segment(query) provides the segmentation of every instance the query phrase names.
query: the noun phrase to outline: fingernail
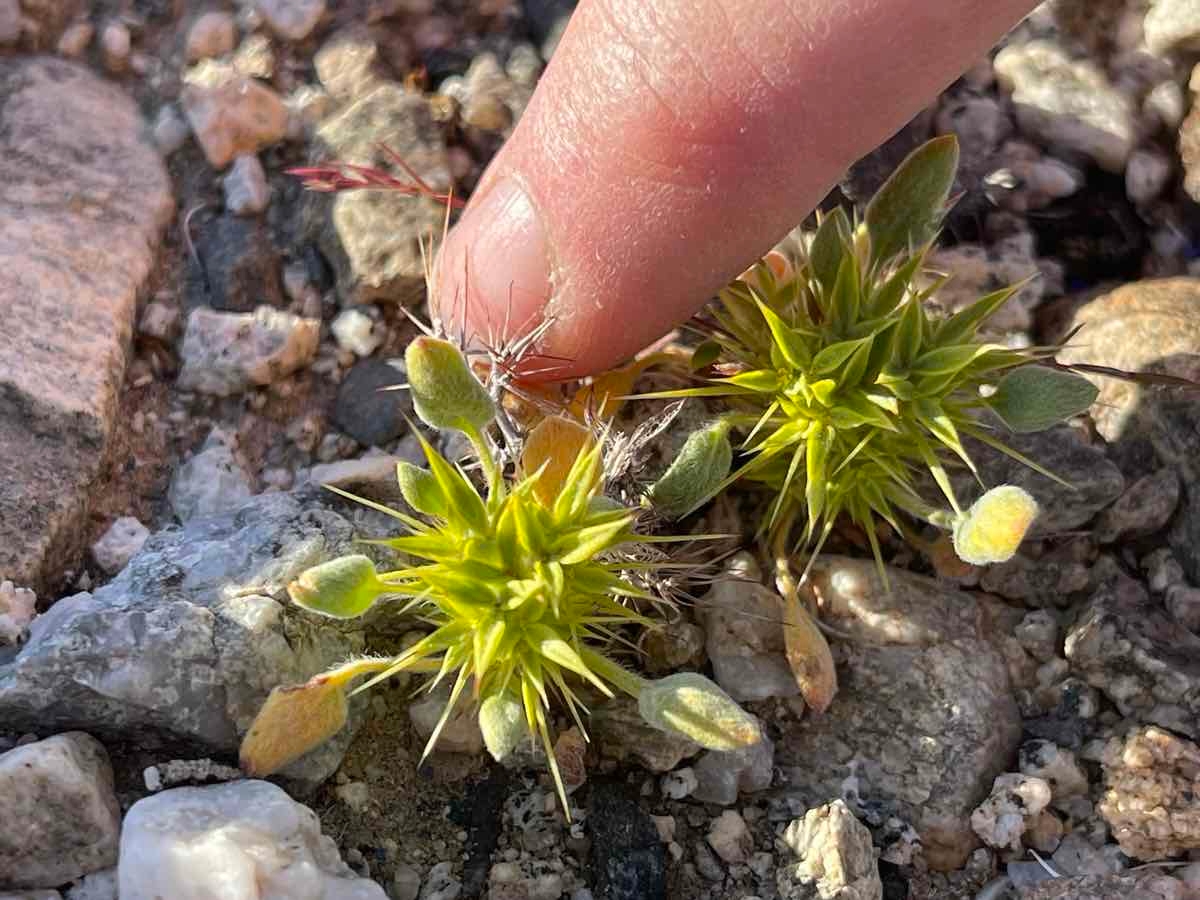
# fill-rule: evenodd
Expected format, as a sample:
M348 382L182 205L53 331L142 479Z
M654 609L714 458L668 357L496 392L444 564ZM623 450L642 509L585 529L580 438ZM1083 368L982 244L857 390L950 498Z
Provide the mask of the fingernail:
M528 331L537 325L551 293L550 258L545 229L531 200L514 177L507 176L494 183L481 198L471 203L448 237L441 256L435 305L444 327L456 335L464 321L469 331L486 339L507 339Z

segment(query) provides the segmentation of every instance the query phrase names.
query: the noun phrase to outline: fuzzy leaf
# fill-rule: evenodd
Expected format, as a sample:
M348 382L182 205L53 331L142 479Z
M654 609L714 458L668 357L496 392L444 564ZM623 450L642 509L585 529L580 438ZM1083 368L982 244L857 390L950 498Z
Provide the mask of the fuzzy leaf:
M865 346L869 347L873 339L869 337L854 340L842 341L828 345L815 356L812 363L811 370L814 375L820 375L832 373L845 363L854 354Z
M1038 365L1026 365L1011 371L1000 381L994 394L986 402L1012 432L1023 433L1042 431L1087 410L1098 396L1098 388L1087 379L1069 372Z
M857 320L861 298L860 294L859 265L857 259L848 253L842 258L834 288L826 303L827 310L832 327L840 333Z
M655 509L668 518L678 518L688 514L712 496L726 480L732 464L732 449L728 437L730 426L726 420L719 420L692 433L668 469L650 488L648 496Z
M957 140L952 134L931 140L915 150L906 158L870 201L865 214L865 222L871 241L873 262L883 262L910 249L922 247L934 237L941 223L957 170L959 153Z
M813 276L824 287L827 292L831 292L837 280L845 249L845 243L850 233L850 224L845 212L841 207L837 207L834 211L823 219L813 240L809 253L809 260Z
M712 750L728 752L757 744L762 736L759 723L713 682L699 674L690 672L672 675L643 685L638 696L638 711L645 721L659 730L681 734Z
M331 618L348 619L360 617L382 595L389 591L389 586L379 579L373 562L363 555L349 555L330 561L307 570L288 586L288 592L293 602L305 609Z
M303 685L274 688L255 718L240 747L240 764L244 772L251 777L263 777L277 771L319 745L341 729L347 720L347 705L343 687L326 676L318 675Z
M413 465L405 461L399 461L397 465L397 479L401 493L408 505L419 512L443 519L447 517L447 509L446 498L442 493L435 477L427 470Z
M1004 303L1026 284L1031 279L1026 279L1021 282L998 290L983 297L953 315L940 324L936 332L935 340L940 345L956 344L973 338L979 326L1004 305Z
M976 565L985 565L1007 561L1013 556L1038 513L1038 506L1034 498L1021 488L1011 485L1002 485L984 493L956 523L953 534L955 552L963 561Z
M773 339L773 347L792 368L802 368L809 363L810 355L801 335L797 333L773 310L759 299L758 306L762 316L767 324Z
M474 375L461 351L449 341L420 335L408 345L405 355L406 370L416 413L430 428L451 429L470 433L483 431L492 421L495 414L494 405L485 388Z
M703 342L694 349L689 361L689 367L693 372L705 369L717 361L722 351L722 345L717 340L709 340Z
M924 253L918 253L891 274L870 299L868 310L868 317L885 316L891 314L905 298L906 292L917 272L924 262Z
M486 747L493 758L498 762L503 762L529 735L528 725L525 719L522 702L509 691L505 690L491 694L483 700L479 708L478 721Z

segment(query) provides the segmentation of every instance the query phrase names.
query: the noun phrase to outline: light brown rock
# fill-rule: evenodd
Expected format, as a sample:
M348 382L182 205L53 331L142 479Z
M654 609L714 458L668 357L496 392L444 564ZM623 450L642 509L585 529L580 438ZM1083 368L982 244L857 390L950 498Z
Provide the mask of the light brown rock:
M1127 855L1144 860L1157 860L1200 848L1200 746L1156 727L1147 727L1130 734L1123 743L1115 739L1107 749L1103 760L1106 789L1098 810L1110 826L1114 837Z
M174 209L168 179L155 150L141 140L142 123L135 104L117 88L73 63L49 57L0 60L0 272L0 449L0 575L38 589L79 547L89 485L101 464L112 429L138 291L152 269L160 231Z
M1200 352L1200 279L1182 277L1136 282L1121 287L1088 303L1077 312L1070 331L1080 330L1056 359L1063 364L1087 363L1132 371L1144 371L1150 364L1175 354ZM1110 442L1119 440L1143 395L1143 389L1134 383L1101 376L1089 376L1101 389L1091 413L1098 430Z
M239 156L252 154L282 140L287 134L288 112L282 98L271 88L221 63L205 62L190 74L181 95L182 108L208 161L214 168L222 169Z
M800 859L798 863L782 865L777 874L779 896L784 900L882 900L882 887L870 831L856 819L844 802L840 800L808 811L805 816L792 822L784 833L783 842Z

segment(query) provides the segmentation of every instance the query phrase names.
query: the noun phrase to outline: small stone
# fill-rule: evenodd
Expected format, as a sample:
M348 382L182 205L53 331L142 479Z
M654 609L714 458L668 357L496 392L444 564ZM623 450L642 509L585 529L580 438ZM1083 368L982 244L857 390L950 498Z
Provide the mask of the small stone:
M91 22L79 21L71 24L65 29L59 39L57 46L57 52L64 57L75 59L82 57L93 39L95 29Z
M1052 796L1050 785L1040 778L1013 773L999 775L994 781L991 795L971 814L971 825L976 834L989 846L1019 852L1023 849L1022 838L1030 822L1047 807Z
M393 496L397 491L397 465L400 458L377 452L359 458L315 465L309 472L308 479L311 483L341 488L374 499L380 495Z
M173 344L179 333L181 318L178 307L158 300L154 300L147 304L138 322L138 331L140 335L157 340L169 345Z
M128 27L121 22L109 22L102 30L100 36L100 44L103 64L108 71L116 75L128 69L132 40Z
M778 595L761 584L737 577L737 573L729 573L735 576L719 579L697 604L697 614L707 633L706 647L716 681L734 700L755 701L773 697L790 697L799 694L799 686L784 654L784 638Z
M1045 662L1056 657L1059 649L1059 632L1058 623L1054 615L1044 610L1035 610L1026 614L1015 629L1015 637L1020 644L1032 657L1040 662Z
M11 580L0 581L0 647L21 643L35 615L37 598L35 592L26 588L17 588Z
M402 862L395 867L393 877L391 895L392 900L417 900L420 892L421 880L420 873L409 864Z
M713 882L722 882L726 874L713 852L707 844L698 841L693 845L695 866L700 875L707 880Z
M222 11L208 11L197 17L188 30L185 45L185 55L189 63L194 63L204 59L224 56L232 51L236 45L237 37L236 24L233 15Z
M23 31L21 10L19 0L0 0L0 47L12 46L19 42Z
M1149 149L1139 149L1130 155L1125 173L1126 192L1131 202L1141 205L1147 204L1158 198L1169 182L1172 172L1171 160L1164 154L1158 151Z
M1105 791L1098 808L1124 852L1135 859L1156 860L1200 849L1200 793L1196 790L1200 780L1200 746L1156 727L1144 727L1130 734L1124 741L1113 739L1104 754Z
M1042 39L1023 43L1009 44L996 55L994 65L1000 85L1011 92L1019 125L1024 132L1044 142L1052 148L1085 154L1107 171L1118 173L1123 171L1133 149L1137 133L1135 115L1128 98L1112 85L1102 69L1088 59L1073 59L1057 44Z
M150 766L143 770L143 781L148 791L155 792L183 784L201 783L209 781L239 781L243 776L240 769L216 762L209 758L184 760L172 760L154 766Z
M188 308L207 306L223 312L251 313L261 306L282 307L285 301L280 281L280 257L269 227L262 217L247 217L224 213L204 223L194 241L201 266L188 266L187 301ZM319 295L315 311L304 305L304 318L318 318L320 314Z
M1057 808L1065 808L1073 798L1088 795L1088 778L1073 753L1046 740L1031 740L1022 745L1019 756L1020 773L1045 781L1050 787L1052 795L1051 804Z
M0 756L0 815L10 826L0 830L0 885L17 888L57 885L116 864L120 811L113 789L113 776L108 757L101 743L83 732L69 732L15 748Z
M1117 501L1099 516L1095 529L1096 539L1102 543L1112 543L1125 539L1146 537L1158 531L1167 525L1175 511L1180 499L1181 487L1179 476L1174 469L1165 467L1156 472L1144 476L1129 486Z
M256 8L273 32L286 40L301 41L311 33L326 11L326 0L256 0Z
M1111 874L1121 871L1125 865L1116 845L1109 845L1098 847L1089 842L1081 829L1066 835L1059 847L1052 856L1052 865L1061 873L1071 876L1099 876Z
M661 780L661 794L668 799L681 800L691 795L696 789L698 782L694 769L690 767L683 767L674 771L666 773Z
M222 396L240 393L252 386L267 385L309 364L315 356L319 339L320 321L301 317L264 306L251 313L229 313L200 308L191 312L181 351L182 367L177 383L180 389Z
M1168 587L1165 593L1164 602L1169 613L1175 620L1194 634L1200 635L1200 588L1196 588L1189 585L1178 584Z
M749 860L754 848L753 839L743 818L734 810L726 810L714 820L706 837L707 842L722 860L730 864L743 863Z
M1143 25L1146 44L1153 54L1163 55L1175 50L1190 51L1200 49L1200 3L1195 0L1153 0L1145 16Z
M431 868L423 888L420 894L420 900L458 900L462 892L462 884L453 874L453 863L447 861L438 863Z
M477 754L483 751L484 744L477 718L471 704L461 699L448 719L439 736L435 752ZM408 715L415 731L423 741L431 736L447 705L450 691L449 686L444 683L433 691L422 695L420 699L408 705Z
M205 68L195 80L185 85L181 95L182 108L209 163L216 169L223 169L238 156L255 153L282 140L287 134L288 113L284 102L272 89L221 64L209 62L201 64Z
M388 900L381 886L355 875L341 859L333 839L321 834L319 819L310 809L292 800L281 788L263 781L247 780L223 785L177 788L142 799L133 805L126 816L120 842L119 888L121 900L204 900L218 896L225 900L292 900L300 896L320 897L324 900Z
M350 308L340 312L331 325L331 330L338 344L342 349L352 352L359 357L368 357L382 344L383 338L375 320L357 308Z
M222 180L226 208L236 215L255 215L265 210L269 202L271 193L263 166L256 155L243 155L237 157L229 171Z
M1161 606L1151 601L1141 584L1120 576L1102 587L1080 611L1065 640L1065 653L1075 673L1113 700L1122 715L1171 728L1192 737L1200 736L1200 672L1193 662L1200 657L1200 638L1171 618Z
M188 124L173 105L167 105L160 108L152 127L152 134L155 145L163 156L167 157L179 150L186 142L190 133Z
M1143 116L1172 132L1177 131L1182 123L1187 110L1187 102L1183 88L1175 80L1167 80L1160 83L1150 90L1143 101Z
M118 876L116 867L90 874L67 889L64 900L119 900L118 893Z
M182 523L195 518L202 518L233 510L243 505L253 493L249 480L228 445L224 435L214 430L209 436L200 451L178 469L172 479L168 492L169 501L176 516Z
M661 816L651 815L651 818L654 823L659 835L660 840L664 843L670 843L675 840L676 824L675 817L667 815Z
M359 813L364 812L370 804L370 786L364 781L352 781L335 788L334 792L338 799L353 811Z
M781 900L806 900L815 896L825 900L882 900L883 890L870 831L857 820L843 801L837 801L809 810L802 819L797 819L787 826L782 842L800 859L798 863L780 863L777 872L777 884Z
M380 82L378 45L367 29L358 27L349 27L341 30L328 39L315 54L313 62L317 77L330 96L344 100L363 95L372 87Z
M698 754L700 746L680 733L662 731L647 723L638 712L636 701L621 695L593 709L589 728L593 741L603 756L620 761L636 760L649 771L659 773L675 769L683 760Z
M383 390L407 382L403 368L378 358L365 358L356 363L349 371L339 387L333 410L333 422L348 435L365 446L382 446L396 439L407 430L405 416L413 416L410 392L403 390Z
M765 790L771 786L774 773L774 743L766 736L765 729L761 729L762 735L761 740L753 746L729 752L706 750L694 764L696 783L690 795L700 802L730 805L737 801L741 793Z
M1024 845L1042 853L1051 854L1059 847L1065 831L1065 827L1062 820L1056 815L1048 810L1044 810L1028 821L1025 833L1022 839Z
M684 619L663 624L659 627L647 631L643 643L647 669L654 674L673 672L683 668L693 668L701 658L704 651L706 638L704 630L699 626Z
M102 570L109 575L116 575L140 549L149 535L149 530L136 517L121 517L116 519L100 539L91 548L93 558Z

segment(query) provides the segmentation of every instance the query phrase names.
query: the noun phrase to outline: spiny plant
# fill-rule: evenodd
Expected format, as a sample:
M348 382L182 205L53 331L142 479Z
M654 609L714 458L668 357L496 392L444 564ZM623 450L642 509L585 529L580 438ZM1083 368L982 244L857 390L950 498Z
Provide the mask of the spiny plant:
M716 363L710 385L651 395L720 397L733 407L721 423L743 435L744 462L723 484L742 479L762 483L775 494L763 527L772 544L782 551L809 550L815 557L843 512L862 527L882 571L882 558L873 523L882 518L903 535L901 512L961 534L967 518L947 472L956 463L979 475L962 439L969 436L1054 479L1053 475L999 440L979 415L989 409L1013 432L1039 431L1087 409L1097 394L1090 382L1071 373L1036 364L1054 348L1014 349L978 338L979 328L1022 286L1018 284L992 292L952 315L938 318L928 303L946 279L921 286L927 260L948 203L959 156L954 137L932 140L911 154L870 202L861 221L854 221L840 208L822 218L803 261L794 267L780 255L770 257L720 293L708 329L709 339L692 358L697 369ZM968 561L991 562L1015 550L1012 527L998 527L991 543L975 522L969 547L960 540L958 550ZM1029 519L1010 502L1017 496L1012 488L984 507L998 521ZM941 493L941 500L923 495L916 474L926 470Z
M288 587L292 600L306 610L341 619L360 617L387 594L409 598L399 613L415 615L431 630L395 657L354 659L295 687L275 688L254 722L242 746L243 768L258 775L277 770L343 727L347 698L401 672L431 672L428 689L447 682L450 696L424 750L428 755L460 702L473 704L487 748L500 761L531 735L541 741L565 812L569 808L551 737L552 698L557 697L586 737L579 685L586 683L607 697L619 690L636 698L641 716L656 728L683 733L707 748L729 751L760 740L759 724L713 683L699 674L683 673L650 682L619 664L606 653L625 626L653 624L628 604L656 599L630 580L630 571L665 564L637 562L621 552L629 545L677 538L636 535L637 511L615 503L602 494L602 442L568 418L547 418L527 436L516 474L507 474L489 432L496 419L496 405L455 345L434 337L419 337L406 348L406 367L416 413L427 426L464 433L487 483L484 491L418 434L429 468L398 464L399 491L417 516L354 497L397 520L406 534L374 541L409 560L404 566L382 573L366 555L351 555L315 566Z
M791 559L807 551L810 567L842 514L861 527L885 583L887 578L875 526L880 519L905 535L904 514L951 531L956 551L965 561L984 565L1011 558L1037 512L1036 502L1023 488L995 487L964 511L949 474L956 464L980 476L963 438L971 437L1050 477L1056 477L1000 440L981 415L990 410L1012 432L1039 431L1087 409L1097 395L1094 385L1073 373L1041 364L1056 348L1015 349L980 339L978 329L1020 288L1019 284L992 292L950 316L938 316L929 303L946 278L927 281L926 264L949 202L959 154L955 138L937 138L913 152L872 199L860 221L839 208L823 217L798 265L774 253L721 292L708 320L699 321L708 338L694 353L691 368L712 374L707 385L645 395L658 398L703 397L724 399L731 409L695 439L717 467L732 455L721 446L730 430L740 435L744 461L713 490L695 494L675 508L687 513L736 480L758 482L774 495L760 530L773 555L782 604L789 659L809 706L823 710L837 689L830 648L798 598L799 581L792 574ZM920 472L928 472L941 498L921 488Z

